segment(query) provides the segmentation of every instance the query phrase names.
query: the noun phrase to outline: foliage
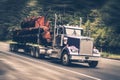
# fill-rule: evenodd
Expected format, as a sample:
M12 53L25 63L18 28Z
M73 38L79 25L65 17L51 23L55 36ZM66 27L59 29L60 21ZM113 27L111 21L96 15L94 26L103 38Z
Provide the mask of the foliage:
M120 55L118 54L114 54L106 52L102 52L101 55L102 57L107 58L120 60Z
M60 19L59 22L60 24L64 24L79 25L79 20L81 16L82 18L83 23L82 24L85 30L85 35L87 35L93 37L95 40L95 44L98 48L102 48L104 51L119 52L120 46L120 21L119 23L120 19L119 17L120 15L119 11L120 9L119 3L120 5L119 0L78 0L63 0L65 1L57 0L0 0L0 40L10 39L10 35L8 34L12 33L10 31L14 28L20 28L20 24L22 20L26 17L33 16L40 16L42 15L49 19L51 21L52 27L54 24L54 14L57 13Z

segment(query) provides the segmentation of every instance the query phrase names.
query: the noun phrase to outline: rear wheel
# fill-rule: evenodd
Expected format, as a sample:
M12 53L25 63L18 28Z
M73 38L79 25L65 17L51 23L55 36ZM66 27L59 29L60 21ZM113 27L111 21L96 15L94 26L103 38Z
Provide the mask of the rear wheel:
M40 56L40 59L45 59L45 54L40 54L39 58Z
M33 58L35 54L35 49L36 48L32 47L30 53L30 54Z
M18 52L18 46L15 44L10 44L10 51L13 52Z
M31 53L30 52L30 50L26 48L25 50L24 48L24 53L27 54Z
M92 61L88 63L89 65L89 67L94 68L98 65L98 61Z
M18 46L16 44L14 47L14 52L18 52Z
M14 51L14 47L13 44L10 44L10 51L13 52Z
M39 58L39 48L36 48L35 53L35 57L38 58Z
M25 46L24 49L24 53L26 54L30 54L31 52L31 47L29 46Z
M70 60L69 55L66 53L64 53L61 58L61 60L62 64L66 66L70 64L71 63Z

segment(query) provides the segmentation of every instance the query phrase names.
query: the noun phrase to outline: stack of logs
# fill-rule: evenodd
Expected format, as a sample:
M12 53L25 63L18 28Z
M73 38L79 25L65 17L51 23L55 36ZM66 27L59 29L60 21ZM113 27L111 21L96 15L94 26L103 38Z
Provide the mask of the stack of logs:
M14 30L13 33L13 41L24 43L36 43L40 42L42 44L49 44L51 41L50 26L49 21L45 21L45 17L44 16L41 16L37 17L25 18L21 23L21 29L19 30Z

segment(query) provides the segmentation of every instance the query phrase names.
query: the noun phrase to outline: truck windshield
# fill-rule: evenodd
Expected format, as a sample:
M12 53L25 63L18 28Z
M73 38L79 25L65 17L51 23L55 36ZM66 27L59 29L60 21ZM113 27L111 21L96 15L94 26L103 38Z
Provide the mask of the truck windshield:
M69 35L81 36L81 29L77 29L73 28L75 29L71 28L73 29L69 28L66 28L66 34Z

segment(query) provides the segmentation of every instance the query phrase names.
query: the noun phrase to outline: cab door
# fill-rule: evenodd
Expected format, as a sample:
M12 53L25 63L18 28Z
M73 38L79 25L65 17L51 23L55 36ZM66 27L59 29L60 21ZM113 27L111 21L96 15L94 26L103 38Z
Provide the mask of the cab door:
M63 46L64 33L64 28L62 27L60 27L55 30L57 30L56 33L56 46Z

